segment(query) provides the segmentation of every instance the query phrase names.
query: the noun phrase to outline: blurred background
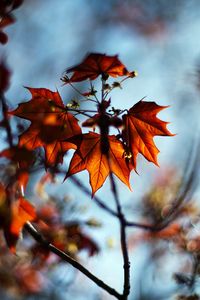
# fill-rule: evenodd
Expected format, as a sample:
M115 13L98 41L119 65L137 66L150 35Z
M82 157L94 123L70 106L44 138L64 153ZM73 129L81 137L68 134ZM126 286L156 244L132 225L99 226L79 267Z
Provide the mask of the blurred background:
M169 121L168 129L177 136L168 138L156 137L155 141L160 151L159 158L160 169L139 156L138 161L138 174L132 172L131 179L132 193L117 180L123 209L129 220L147 224L159 224L166 220L167 224L162 231L152 232L129 227L128 237L131 265L131 300L179 299L198 299L199 252L200 248L199 231L199 217L198 164L200 73L200 0L167 0L112 0L108 1L88 0L25 0L19 8L13 11L16 22L5 29L9 39L7 44L0 46L0 55L6 62L12 73L10 87L6 93L11 109L16 108L18 103L29 100L30 96L24 86L48 88L52 90L59 89L65 104L78 95L67 85L63 86L60 80L66 69L80 62L88 52L98 52L110 55L118 54L120 59L130 71L137 70L139 76L132 80L124 82L123 88L112 91L112 100L117 108L124 109L129 108L145 96L147 101L154 101L160 105L170 106L158 115L163 120ZM58 178L54 184L48 179L38 181L43 176L42 172L35 172L27 192L27 198L40 202L40 212L43 217L56 220L52 226L58 226L62 221L67 224L61 231L73 239L73 234L79 235L80 245L74 242L69 243L69 252L73 254L94 273L119 291L123 288L122 260L120 247L118 222L97 206L94 201L69 180L62 184L63 177ZM38 251L28 238L25 245L33 255L32 259L28 258L23 247L17 252L17 258L2 251L0 267L0 292L3 299L71 299L111 299L111 297L70 266L63 263L50 256L39 260L40 268L30 270L30 264L35 261ZM101 198L111 207L115 207L108 181L97 194ZM88 173L82 172L77 177L84 183L88 181ZM86 86L77 83L76 87L85 92ZM5 141L2 137L2 149Z

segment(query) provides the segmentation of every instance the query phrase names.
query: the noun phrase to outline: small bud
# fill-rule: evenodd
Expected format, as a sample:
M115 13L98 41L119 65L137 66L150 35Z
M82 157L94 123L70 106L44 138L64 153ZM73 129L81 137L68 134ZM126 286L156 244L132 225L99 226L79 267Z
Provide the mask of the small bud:
M130 150L126 150L125 152L124 150L124 158L130 160L132 158L132 154Z
M80 107L80 106L77 100L76 99L72 99L70 102L70 103L67 104L66 107L71 108L72 108L76 109Z
M69 83L70 81L69 77L66 75L65 75L61 78L59 79L65 83Z
M111 86L108 84L104 84L103 87L104 90L109 91L111 90Z
M94 218L92 218L90 219L85 223L89 226L94 227L101 227L102 225L103 224Z
M137 75L138 77L138 72L137 71L134 71L130 72L130 73L129 77L132 78L136 77Z
M112 87L114 88L118 88L122 89L122 87L120 83L115 81L115 82L112 83Z

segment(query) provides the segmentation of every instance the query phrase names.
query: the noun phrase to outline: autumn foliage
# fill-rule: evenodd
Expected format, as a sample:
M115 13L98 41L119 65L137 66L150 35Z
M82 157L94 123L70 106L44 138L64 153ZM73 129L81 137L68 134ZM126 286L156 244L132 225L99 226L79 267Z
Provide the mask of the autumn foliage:
M48 261L51 254L51 247L56 247L62 257L63 252L75 257L77 251L86 250L90 256L100 251L98 245L86 234L82 230L80 225L77 221L63 224L59 216L59 212L52 202L35 208L25 197L27 185L34 169L44 169L46 173L41 181L39 190L43 192L43 187L48 181L53 181L56 175L63 174L63 181L84 170L88 170L91 189L91 196L96 199L96 193L101 187L109 176L111 180L112 190L117 203L118 213L112 212L112 214L118 217L122 228L122 245L125 268L125 285L123 296L103 283L103 288L120 299L127 299L129 292L129 266L125 231L127 224L119 206L114 175L119 179L130 189L133 185L130 181L131 171L137 171L137 160L138 154L143 155L148 161L158 165L157 155L159 151L153 140L155 136L173 136L167 128L168 123L159 119L157 114L167 107L142 99L131 107L123 110L115 107L115 103L111 96L112 89L121 88L123 83L127 80L134 80L137 74L135 71L129 71L119 59L117 55L111 56L99 53L89 53L81 63L73 67L67 68L66 73L62 78L63 88L73 87L79 96L71 101L63 100L58 90L54 91L44 88L27 87L30 94L30 101L19 103L18 107L14 109L8 108L4 94L9 85L10 72L3 61L0 66L1 78L0 92L2 100L3 116L1 123L7 134L8 147L0 152L1 159L8 160L13 169L8 179L3 181L0 185L0 227L3 231L6 243L12 252L16 252L16 246L24 226L40 244L34 244L29 250L33 258L38 262L28 274L34 277L38 270L41 270ZM15 142L10 121L18 122L19 118L30 122L26 129L22 126L18 139L18 143ZM70 149L74 151L72 158L68 159L69 165L68 169L63 172L62 166L64 161L64 157ZM75 85L84 80L88 85L87 92L79 90ZM10 16L6 11L6 7L2 7L4 15L2 29L7 23ZM90 109L81 108L83 100L90 104ZM13 9L22 2L16 1L13 5ZM1 31L1 39L6 38ZM33 223L37 230L31 227ZM124 78L117 81L120 76ZM43 235L38 237L38 232Z
M53 91L43 88L28 88L32 98L27 102L20 103L16 109L8 112L6 118L14 116L31 121L30 126L20 135L18 144L2 151L0 156L8 159L16 165L16 179L20 188L25 189L28 181L29 171L36 162L35 149L43 146L45 153L45 157L43 163L46 169L50 168L56 175L60 164L62 164L64 155L71 149L75 150L64 179L84 170L88 170L93 196L102 186L110 173L115 174L127 187L131 188L129 179L132 170L136 170L137 156L140 152L148 161L158 164L157 159L158 150L153 140L154 136L168 136L172 135L166 128L167 123L158 119L157 114L166 107L158 105L154 102L140 101L127 110L121 110L113 107L109 95L113 88L120 86L121 82L115 82L111 85L107 82L109 76L114 77L127 76L123 80L135 77L136 72L129 72L116 55L112 56L96 53L91 53L77 66L67 69L67 73L73 72L71 79L64 77L63 81L67 84L74 82L90 79L90 96L85 98L94 105L93 116L82 109L75 103L68 103L64 104L58 91ZM8 245L12 250L16 243L19 233L27 221L32 221L37 217L31 204L20 195L16 201L11 201L7 190L1 184L1 215L7 215L6 222L1 222ZM97 96L92 81L100 76L102 87L101 100ZM83 127L92 127L93 131L82 133L81 126L78 121L78 115L90 116L83 123ZM5 66L1 66L3 71L8 81L9 72L5 72ZM117 130L117 134L110 134L111 126ZM97 128L98 132L94 132Z
M124 300L137 299L160 300L164 299L185 300L199 300L200 252L200 208L196 201L198 197L200 156L197 123L194 128L195 136L193 140L188 135L192 111L191 106L181 123L175 125L178 138L167 127L173 111L161 100L150 99L145 88L152 76L152 69L147 82L143 82L142 94L137 100L137 73L133 68L135 63L147 70L154 62L155 54L147 56L148 63L139 60L146 51L141 51L147 46L155 49L159 64L161 57L174 66L171 56L177 32L181 32L181 23L184 19L191 31L190 20L185 12L193 7L191 20L196 20L197 4L184 4L177 0L170 4L166 1L94 1L85 3L87 12L79 14L82 6L70 2L69 12L73 12L72 18L65 16L65 26L52 31L60 23L47 16L50 7L55 7L55 13L65 9L53 1L44 1L0 0L0 105L1 109L0 126L1 141L0 156L0 296L4 298L24 300L28 298L49 299L84 299L113 299ZM38 48L42 51L47 40L44 65L40 59L38 67L43 76L53 70L58 59L61 63L61 78L58 84L46 87L39 81L34 85L26 77L22 91L28 95L24 99L11 91L12 85L16 80L17 68L23 66L36 83L37 79L30 67L33 59L37 65ZM127 41L134 33L134 42L128 50L131 60L126 56L121 60L121 55L95 52L79 53L83 59L76 58L73 44L67 49L72 37L78 38L82 48L97 49L105 44L114 47L117 40ZM170 161L160 164L158 142L164 137L171 137L176 149L172 160L170 147ZM187 95L187 109L200 90L200 67L196 71L196 92L189 90L182 72L178 72L184 81L181 100ZM42 38L44 27L33 18L40 13L39 4L43 15L42 21L53 21L45 30L45 39ZM25 53L21 44L15 49L14 45L28 36ZM176 112L183 116L186 101L180 103ZM187 137L188 144L181 150L179 143L183 136ZM127 96L124 91L129 83L134 93ZM159 81L160 86L169 80L171 72L166 72L166 78ZM64 57L73 48L72 63ZM52 42L59 46L59 52L52 50ZM174 92L178 95L177 89L168 91L170 100ZM172 104L175 112L179 98ZM15 22L24 17L18 28ZM162 150L164 156L167 147L168 140ZM30 8L34 10L28 23ZM11 44L12 32L16 35ZM80 24L82 37L78 36ZM34 36L36 27L40 32ZM16 63L15 59L24 58ZM134 46L136 55L132 55ZM166 118L161 116L164 111Z
M67 70L67 72L73 72L72 76L69 80L63 79L66 83L70 83L87 79L93 80L99 76L102 78L102 87L103 95L101 101L94 97L88 101L93 100L96 104L96 113L84 122L84 127L98 127L100 133L91 132L84 134L81 133L81 128L75 115L84 114L83 110L69 105L64 105L60 95L58 91L53 92L44 88L28 88L32 97L30 101L19 104L18 108L13 111L9 112L9 114L31 121L29 128L19 136L19 147L24 147L31 152L36 148L43 147L45 151L45 165L54 167L63 162L63 158L67 151L71 149L76 150L70 164L69 169L65 178L84 170L88 170L90 177L90 182L93 194L102 186L110 172L114 173L118 178L130 188L129 178L131 170L136 170L136 159L139 152L148 160L158 165L157 158L158 150L152 138L157 135L168 136L172 135L166 128L166 123L157 118L157 113L166 107L156 105L155 102L140 101L128 110L122 111L118 109L109 110L111 107L111 100L107 99L109 91L105 90L111 88L106 86L106 81L109 76L116 77L126 75L128 79L134 77L135 72L128 72L126 68L120 61L117 56L107 56L104 54L91 53L81 64ZM112 126L116 127L119 132L115 135L109 135L110 127Z

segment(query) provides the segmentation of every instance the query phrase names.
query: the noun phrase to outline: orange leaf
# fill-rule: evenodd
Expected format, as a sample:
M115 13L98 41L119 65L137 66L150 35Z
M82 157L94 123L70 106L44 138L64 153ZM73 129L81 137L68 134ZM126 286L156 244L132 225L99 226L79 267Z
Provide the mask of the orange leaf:
M69 149L75 149L75 145L67 141L63 142L64 139L67 139L82 132L75 117L71 114L67 112L60 96L58 92L53 92L47 89L38 89L28 88L32 95L32 99L28 102L19 104L18 108L10 113L11 114L31 121L32 123L30 126L20 137L19 146L25 146L30 150L43 146L45 150L46 158L46 165L51 166L62 162L65 152Z
M106 153L103 153L102 148L103 141L101 135L96 133L91 132L83 135L76 141L77 149L72 158L67 175L66 175L65 179L70 176L84 170L88 170L90 177L90 184L92 188L92 196L102 186L108 175L112 172L125 184L130 188L129 179L130 173L133 167L124 157L124 149L122 143L113 135L108 137L109 147L110 169Z
M19 237L19 235L24 226L27 221L32 221L36 219L36 214L35 209L27 200L22 197L20 197L16 200L11 200L9 196L9 193L5 190L4 186L0 183L0 227L3 229L6 241L8 246L12 252L15 252L15 247Z
M18 236L25 223L28 221L32 221L36 218L36 214L35 209L27 200L22 197L21 196L18 200L13 203L12 208L12 221L10 225L10 233L14 235Z
M19 104L17 109L9 113L16 116L32 121L42 121L47 116L48 118L48 114L52 115L52 113L61 113L61 111L62 107L64 111L64 105L61 98L59 93L57 92L53 92L47 89L43 88L27 88L30 92L32 96L32 98L30 101Z
M28 201L21 197L12 203L10 208L11 212L11 217L10 221L8 225L4 227L4 233L6 240L8 246L12 252L15 252L15 247L17 242L19 238L20 233L23 228L23 227L27 221L33 221L36 217L36 213L34 208Z
M168 106L160 106L153 102L146 102L141 100L132 107L128 112L128 114L123 116L124 125L123 136L126 143L127 147L132 153L133 157L134 165L136 168L136 159L139 152L148 160L158 165L157 159L157 155L159 152L153 140L154 136L173 136L165 126L169 123L161 120L157 118L156 114Z
M72 76L69 81L72 82L77 82L82 81L88 79L92 80L96 79L99 75L106 77L110 76L114 77L121 76L125 76L131 75L131 74L121 62L118 58L118 56L117 55L113 56L107 56L106 54L94 53L90 53L83 61L83 62L75 66L70 68L66 71L67 73L74 72ZM68 82L66 79L66 83Z

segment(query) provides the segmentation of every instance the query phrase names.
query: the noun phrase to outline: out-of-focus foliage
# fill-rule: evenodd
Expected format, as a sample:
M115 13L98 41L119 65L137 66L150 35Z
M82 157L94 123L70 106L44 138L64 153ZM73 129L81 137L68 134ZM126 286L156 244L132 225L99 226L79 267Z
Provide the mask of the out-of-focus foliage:
M12 16L12 11L19 7L23 2L23 0L1 0L0 7L0 43L3 44L7 43L8 39L8 37L6 33L4 33L3 29L7 26L15 22L15 19L13 15Z
M198 283L200 275L200 258L199 254L200 248L199 234L200 220L200 208L198 203L192 193L190 198L186 200L186 196L179 198L177 196L182 188L183 183L183 179L176 169L166 168L156 180L149 192L144 195L141 204L141 223L150 225L149 229L141 233L135 233L130 236L129 243L130 248L135 249L145 243L149 252L149 258L147 261L148 267L146 271L152 282L157 281L153 290L159 289L159 281L161 283L165 276L168 277L171 273L171 283L168 282L169 289L164 292L172 296L180 293L177 299L199 299L197 295L192 293L195 289L198 293ZM141 295L148 292L145 286L146 281L142 284ZM185 296L181 296L181 289L185 290ZM141 270L141 282L144 273ZM192 178L193 182L196 179Z
M184 194L188 201L177 201L177 194L186 184L179 172L169 169L163 177L158 179L150 192L142 199L141 212L141 221L155 227L164 226L161 230L150 230L130 237L130 247L134 249L142 244L148 244L148 255L149 259L141 272L141 295L136 295L140 285L134 284L133 298L138 300L173 299L195 300L199 298L198 284L199 244L199 209L197 201L190 201L193 197L188 196L184 193L178 198L184 200ZM174 77L170 77L173 82L174 86L166 87L168 91L166 98L171 98L171 92L176 85L181 84L174 69L182 71L181 58L189 58L188 49L191 40L184 40L185 44L181 44L183 30L189 25L181 15L191 12L190 8L198 14L200 1L136 0L123 1L119 0L103 1L85 1L80 7L81 14L77 9L73 13L73 23L68 26L63 26L66 34L61 36L62 42L67 41L69 49L73 41L65 36L76 27L83 29L77 37L77 47L71 48L75 55L83 56L79 49L83 49L83 53L101 48L109 41L113 46L112 34L117 33L125 28L128 32L130 39L141 38L148 41L144 46L146 49L149 41L155 42L154 51L158 50L158 41L166 41L173 46L167 49L168 45L164 43L161 55L164 66L162 76L166 76L165 70L167 66L172 70ZM47 251L41 252L42 258L38 254L38 246L24 234L24 242L28 252L28 257L24 252L20 252L21 240L18 245L17 252L18 256L14 257L9 254L3 236L0 241L3 245L0 262L0 274L1 290L9 290L15 300L17 295L19 298L39 292L38 297L45 298L45 293L53 299L59 297L60 293L55 296L53 292L57 287L49 283L49 276L56 268L55 263L59 261ZM80 242L81 238L87 237L82 228L85 224L79 223L76 216L75 221L65 224L66 214L63 214L62 223L59 216L62 211L62 201L55 196L52 202L44 188L44 178L37 184L37 195L44 203L37 212L44 218L44 222L36 224L50 240L54 241L72 255L77 257L82 247L90 254L97 248L92 244L87 248L87 242ZM14 62L18 61L23 72L30 75L23 84L29 82L30 78L38 80L38 74L43 75L45 71L51 75L55 65L67 59L58 55L54 60L53 58L54 49L47 43L49 51L45 48L43 57L41 51L35 52L35 40L38 44L43 41L37 32L40 28L39 18L23 28L24 40L27 45L26 52L28 60L22 61L15 51ZM0 26L0 42L4 43L8 40L5 31L15 26L7 26L15 20L13 9L20 5L22 1L1 1L0 10L1 17ZM184 110L187 116L191 115L191 108L194 103L193 98L185 92L190 79L187 73L182 74L186 79L180 90L184 93L184 97L180 96L180 104L177 111L177 119ZM16 172L16 159L12 159L12 165L3 165L0 171L3 183L7 184L10 180L19 176ZM9 71L5 65L3 56L0 67L0 93L5 92L9 85ZM91 11L87 20L79 23L83 11L84 5L89 5ZM39 1L33 0L26 0L24 4L34 11L39 8ZM182 30L177 36L177 42L171 39L177 19ZM34 66L38 65L36 61L42 58L45 62L39 64L38 72L36 76L32 73L33 66L27 62L34 61ZM18 132L24 132L24 124L18 120L15 140L16 142ZM164 273L165 282L152 283L150 274L161 279ZM165 267L171 265L174 279L167 277L165 271ZM195 49L198 49L198 40L190 30L190 35L195 43ZM186 117L183 121L188 130L192 128L190 121ZM150 77L154 78L158 70L150 65L151 69ZM54 37L51 31L45 31L45 27L41 27L54 43ZM131 50L131 59L135 62L136 51L133 46ZM42 151L37 151L36 155L44 163ZM30 174L41 167L40 164L28 170ZM176 256L179 265L173 269L173 260ZM96 91L91 89L85 96L94 96ZM186 133L179 132L178 136L186 136L188 145L190 141ZM187 145L185 144L179 149L180 157ZM22 9L21 18L29 19ZM53 229L51 233L45 230L51 225ZM175 289L170 287L172 282L177 283ZM173 99L173 106L177 106L177 99ZM58 283L57 286L66 287L67 284ZM76 100L71 102L73 107L78 104ZM192 163L189 159L185 172ZM137 259L133 254L133 266ZM125 47L126 40L119 43ZM45 290L45 286L51 289L49 293ZM98 295L93 299L105 298ZM61 239L65 239L65 246L63 246ZM20 38L20 33L16 31L16 36ZM141 271L135 269L133 279L136 273ZM16 67L12 64L12 73ZM1 122L0 124L5 129L5 124ZM140 43L139 52L143 49ZM76 24L74 24L74 16L76 16ZM22 184L26 178L22 176ZM72 236L77 238L74 243ZM8 170L2 173L2 168ZM158 82L162 86L162 79ZM88 290L85 297L89 297ZM10 41L12 36L8 34ZM34 256L36 252L38 260ZM47 265L46 269L42 261ZM140 251L139 257L143 256ZM50 24L46 23L50 29ZM29 58L34 56L34 60ZM131 99L135 96L131 94ZM189 119L194 119L192 115ZM199 200L197 195L195 200ZM179 156L176 154L177 161ZM57 228L59 233L57 237Z
M47 172L38 182L35 188L36 192L36 202L40 199L40 204L37 209L37 219L35 218L34 223L36 227L44 236L48 241L52 243L58 248L78 260L80 251L85 250L89 256L95 255L99 252L99 248L95 241L87 234L84 231L83 227L96 227L95 223L90 220L82 221L77 219L78 207L67 196L62 199L51 196L45 191L45 187L48 182L54 185L54 178ZM0 231L0 269L1 289L6 290L9 295L15 298L20 296L20 298L32 295L36 293L50 293L51 289L51 275L59 266L62 262L60 259L33 240L23 231L23 239L17 243L16 256L9 252L4 237ZM6 195L4 189L0 188L0 210L1 220L5 220L4 203L6 199ZM12 169L11 165L3 169L5 173L3 177L5 180L4 185L9 179L8 172ZM63 218L63 211L68 210L69 220ZM49 290L45 292L47 285ZM73 214L75 219L73 221Z

